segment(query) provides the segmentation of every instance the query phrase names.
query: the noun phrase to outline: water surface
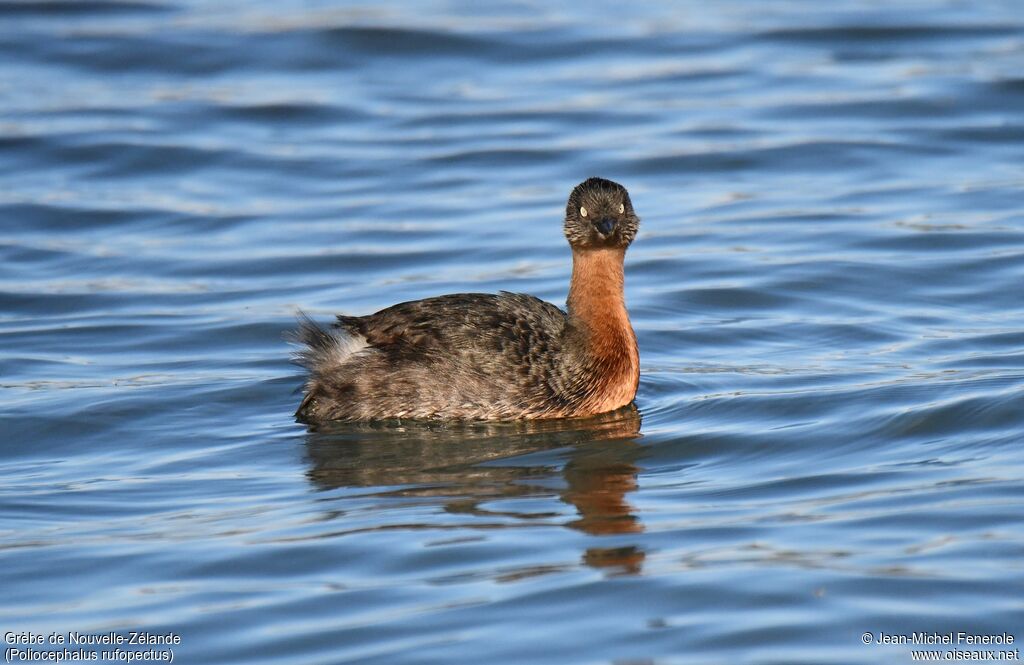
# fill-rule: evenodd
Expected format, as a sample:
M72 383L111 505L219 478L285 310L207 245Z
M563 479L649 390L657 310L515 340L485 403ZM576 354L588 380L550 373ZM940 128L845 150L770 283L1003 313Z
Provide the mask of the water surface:
M0 509L1 631L176 631L178 663L906 663L910 647L861 644L862 633L921 631L1024 634L1024 297L1024 17L1017 2L686 2L627 7L620 3L387 3L30 0L0 2ZM627 297L643 356L638 409L590 421L531 425L338 426L311 433L292 419L301 379L283 337L300 307L325 322L337 310L362 315L400 301L451 292L513 290L564 303L570 260L559 224L570 187L594 174L623 182L644 222L627 259Z

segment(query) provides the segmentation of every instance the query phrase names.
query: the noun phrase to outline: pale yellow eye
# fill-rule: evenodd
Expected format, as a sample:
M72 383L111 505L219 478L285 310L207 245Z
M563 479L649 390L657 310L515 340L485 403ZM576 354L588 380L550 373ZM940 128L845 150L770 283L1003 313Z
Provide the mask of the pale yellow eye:
M583 217L587 217L588 213L586 208L581 206L580 211L580 215Z
M620 203L619 210L618 209L619 214L623 214L624 212L624 204Z

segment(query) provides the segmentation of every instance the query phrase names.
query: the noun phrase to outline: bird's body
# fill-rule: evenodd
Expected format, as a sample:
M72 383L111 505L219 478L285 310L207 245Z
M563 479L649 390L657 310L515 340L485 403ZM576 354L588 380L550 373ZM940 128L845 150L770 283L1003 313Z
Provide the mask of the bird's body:
M297 358L310 374L297 416L306 421L387 419L391 418L505 420L585 416L617 409L633 401L639 378L639 355L623 298L623 262L625 250L635 233L637 221L623 187L594 177L575 188L567 209L566 234L573 249L573 268L567 312L527 294L455 294L398 304L367 316L339 316L333 327L325 331L307 318L296 335L304 347ZM620 220L598 215L592 231L586 222L570 224L589 214L586 205L601 213L605 206L619 210Z

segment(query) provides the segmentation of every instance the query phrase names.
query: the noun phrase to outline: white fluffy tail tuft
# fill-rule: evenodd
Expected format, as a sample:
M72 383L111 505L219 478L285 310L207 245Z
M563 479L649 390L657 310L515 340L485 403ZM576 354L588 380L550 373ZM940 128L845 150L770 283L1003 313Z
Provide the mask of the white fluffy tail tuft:
M294 360L313 375L345 364L354 355L369 346L365 338L339 330L324 329L306 315L300 312L299 328L292 334L292 341L303 346L294 356Z

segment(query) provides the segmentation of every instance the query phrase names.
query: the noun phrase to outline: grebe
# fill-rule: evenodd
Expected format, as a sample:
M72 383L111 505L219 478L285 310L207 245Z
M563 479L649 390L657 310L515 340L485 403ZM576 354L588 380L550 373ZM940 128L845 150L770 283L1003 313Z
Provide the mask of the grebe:
M401 303L367 316L339 316L330 330L324 329L304 316L294 339L304 346L295 359L308 370L305 394L295 416L308 424L332 420L431 419L512 420L587 416L614 410L632 403L639 383L639 352L624 300L624 255L637 233L639 222L625 187L608 180L592 177L573 188L567 204L563 230L572 250L573 264L566 312L533 296L503 292L496 294L455 294Z

